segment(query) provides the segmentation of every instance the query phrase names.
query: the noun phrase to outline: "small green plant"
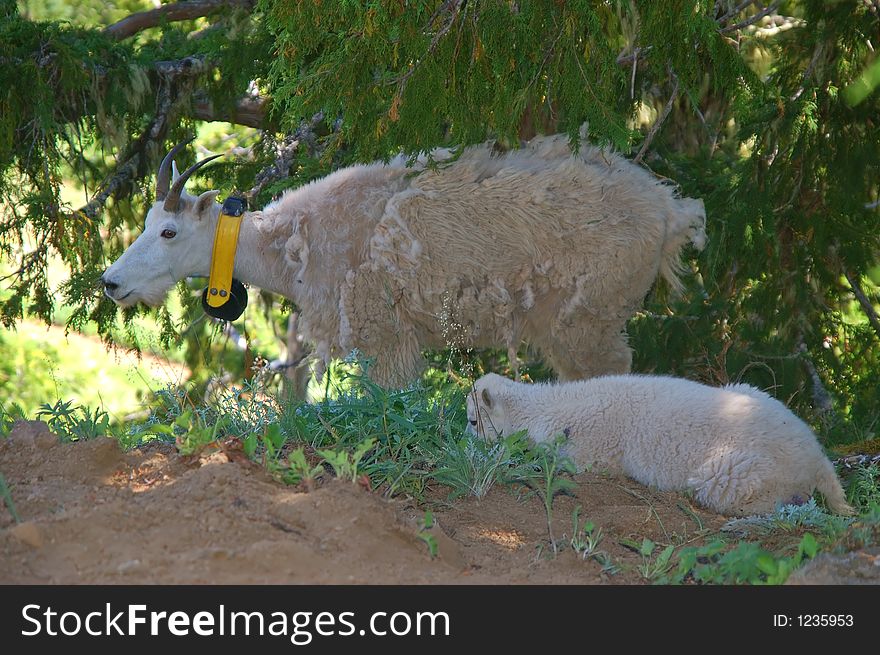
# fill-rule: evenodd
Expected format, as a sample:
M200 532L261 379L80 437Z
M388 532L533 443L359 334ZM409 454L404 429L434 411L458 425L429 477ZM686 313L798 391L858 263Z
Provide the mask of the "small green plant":
M318 450L317 454L330 464L334 471L336 477L356 482L362 473L360 467L361 461L367 452L371 450L376 444L376 439L371 437L359 443L352 452L345 450Z
M875 546L880 542L880 503L871 503L858 519L853 523L848 531L844 535L843 542L848 549L860 549Z
M279 402L267 393L265 377L257 375L252 378L232 387L220 387L211 399L210 408L214 415L228 417L228 429L235 434L260 434L279 425Z
M416 536L427 545L431 559L435 558L439 552L437 540L429 531L434 525L433 513L427 509L423 518L419 520L419 531Z
M42 404L36 413L37 417L46 421L52 431L64 442L69 442L92 439L102 436L109 436L110 430L110 422L108 413L99 408L92 410L90 408L74 405L72 401L63 401L59 399L53 406L48 403Z
M768 534L778 530L789 532L807 528L819 530L830 536L840 533L852 522L852 518L829 514L819 507L814 499L810 498L807 502L800 505L779 505L772 514L731 519L722 526L721 530L741 536L753 534Z
M658 546L655 542L647 538L644 538L638 548L638 552L642 559L641 563L638 567L639 572L647 580L654 581L667 574L672 567L671 559L675 548L671 545L667 546L654 557L654 553Z
M259 441L262 445L262 456L264 466L269 466L270 463L276 462L285 443L286 439L279 425L277 424L270 424L265 427L261 435L259 435ZM250 445L244 450L248 455L248 450L252 450ZM254 435L250 435L246 440ZM229 422L233 422L232 418Z
M314 486L316 480L324 474L324 468L319 464L312 467L308 462L302 446L290 452L288 456L289 471L291 478L288 482L299 483L303 483L310 488Z
M857 510L864 511L873 504L880 504L880 466L874 465L856 467L850 475L847 485L847 499Z
M150 432L158 435L169 436L174 440L181 455L192 455L200 452L208 445L217 440L219 435L225 430L229 422L227 418L223 417L213 422L213 424L207 422L203 416L192 410L187 410L177 417L170 425L162 424L153 424L149 426Z
M483 498L496 482L519 476L528 477L527 471L522 468L526 443L525 432L519 432L492 443L468 435L443 446L441 457L432 476L435 480L452 488L451 498L466 494L470 494L478 498Z
M545 510L549 539L554 555L558 554L558 548L552 527L552 501L557 494L571 491L575 486L574 481L560 476L561 473L575 474L576 470L573 460L562 453L562 449L565 443L565 438L561 435L552 441L541 443L536 446L532 472L526 477L520 477L521 481L532 487L541 497Z
M26 415L21 406L13 402L8 405L0 404L0 436L5 436L9 434L14 424L17 420L25 419Z
M580 523L579 516L582 507L579 504L574 510L572 514L572 535L570 542L572 549L584 559L600 556L601 554L597 549L603 537L602 530L596 527L595 524L587 519Z
M0 473L0 495L3 499L8 510L16 523L21 523L20 518L16 510L12 497L11 492L5 480L4 476Z
M679 552L677 570L662 581L678 584L688 580L703 584L782 584L794 570L819 552L819 543L811 533L805 533L799 543L797 550L793 556L778 556L764 549L758 543L742 541L733 548L728 550L728 544L722 540L716 540L704 546L684 548Z

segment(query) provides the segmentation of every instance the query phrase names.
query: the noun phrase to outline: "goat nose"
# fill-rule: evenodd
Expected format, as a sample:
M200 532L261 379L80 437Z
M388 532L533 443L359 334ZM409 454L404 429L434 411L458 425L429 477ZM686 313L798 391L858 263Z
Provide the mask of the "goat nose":
M113 282L104 276L101 277L102 281L106 290L111 292L118 288L119 285L117 283Z

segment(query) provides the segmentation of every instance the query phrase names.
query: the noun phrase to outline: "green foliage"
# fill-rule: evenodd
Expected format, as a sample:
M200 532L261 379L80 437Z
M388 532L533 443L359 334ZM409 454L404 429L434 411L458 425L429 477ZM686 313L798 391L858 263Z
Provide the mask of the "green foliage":
M194 452L222 436L233 435L242 439L244 452L291 484L311 483L322 473L322 467L309 463L304 448L312 449L331 466L339 477L355 481L367 474L373 487L384 487L387 495L405 492L421 494L427 476L444 461L444 445L453 441L464 431L465 415L463 395L457 387L445 383L441 390L420 386L402 390L385 390L368 379L361 370L350 371L334 367L328 375L330 395L323 401L311 404L300 401L291 402L267 391L264 378L258 376L240 386L218 389L208 403L196 401L183 389L164 389L157 392L158 404L142 424L129 426L129 438L134 441L158 438L178 442L187 453Z
M15 422L19 420L26 419L27 415L20 405L13 402L7 403L0 403L0 436L7 436Z
M290 402L268 393L259 377L239 387L217 391L208 403L195 402L181 389L162 389L157 395L159 403L143 423L130 426L124 438L129 446L155 438L176 442L182 454L197 453L221 437L240 437L244 453L289 484L312 484L323 474L325 462L341 480L370 481L370 487L382 490L387 496L407 492L420 498L428 481L448 486L452 498L464 495L484 496L495 483L524 483L538 491L546 505L556 494L569 491L574 483L558 474L574 472L572 461L560 453L561 442L530 448L523 432L508 436L492 445L465 434L466 414L462 389L445 381L437 386L418 385L402 390L387 390L377 386L365 374L363 366L331 368L328 398L317 403Z
M352 452L345 450L318 450L317 453L327 461L333 469L336 477L354 482L358 481L362 471L359 465L366 454L376 445L376 438L367 438L357 445Z
M452 488L452 498L468 493L478 498L484 497L496 482L528 478L532 476L531 460L526 451L528 445L524 431L506 437L491 444L471 435L467 435L442 446L440 458L432 475L435 480Z
M830 514L819 507L814 498L810 498L807 502L801 505L780 505L772 514L731 519L722 527L723 531L741 535L752 534L764 535L777 531L792 532L803 529L815 529L829 535L839 534L852 522L851 518Z
M204 413L191 410L186 410L174 419L172 424L150 424L148 431L152 434L169 437L176 442L179 452L183 455L193 455L199 453L222 437L229 425L228 417L220 417L210 423L206 418Z
M12 498L11 492L2 474L0 474L0 497L2 497L7 508L14 521L19 524L21 521L19 514L18 514Z
M155 5L149 0L114 0L110 2L103 0L78 0L74 3L69 0L19 0L22 15L32 20L42 21L51 20L60 20L72 22L80 26L101 25L108 25L119 20L132 13L151 9ZM14 4L16 0L9 0Z
M657 544L645 537L639 547L638 551L642 561L638 568L640 573L646 580L653 581L665 575L672 566L671 560L674 550L673 545L668 545L654 556Z
M840 545L845 546L847 550L863 549L867 547L872 547L880 543L880 503L871 503L863 514L856 521L852 523L847 531L840 539Z
M859 466L851 473L847 481L846 492L848 502L859 511L866 511L873 505L880 505L880 467L874 466Z
M572 513L572 535L570 542L572 549L584 559L593 558L601 559L605 554L597 549L602 540L603 536L601 528L597 528L593 522L585 518L582 524L579 519L580 512L582 508L579 504Z
M877 286L865 275L877 262L880 215L872 202L878 194L875 171L880 163L880 133L870 115L877 110L877 95L855 108L845 104L837 91L854 79L870 56L866 35L876 26L877 16L863 4L811 1L785 4L810 28L790 30L763 45L773 60L763 91L733 110L739 130L708 159L702 154L686 162L678 156L660 170L677 178L685 192L700 195L706 200L710 244L699 267L708 295L681 313L694 319L670 321L667 329L678 329L681 341L668 349L657 339L644 349L645 357L664 352L681 363L675 371L701 364L709 379L750 381L809 412L813 389L808 363L811 358L835 401L838 421L877 417L878 332L869 325L861 307L853 302L852 278L870 297L877 298Z
M753 542L740 542L730 550L724 541L717 540L705 546L684 548L679 552L677 569L669 577L661 579L662 582L671 582L677 584L690 580L702 584L783 584L792 571L817 554L820 545L812 534L806 532L798 544L796 553L791 556L777 556Z
M324 470L321 465L310 465L306 459L302 446L290 452L288 458L289 470L297 483L301 482L310 485L314 484L314 481L322 475Z
M562 474L573 474L577 471L573 460L563 453L565 438L562 434L555 439L550 441L537 444L535 448L535 458L531 461L532 466L527 475L519 477L519 480L531 486L539 495L544 505L547 523L549 541L555 556L558 552L556 539L554 538L552 524L552 505L554 497L559 494L569 492L575 487L575 483L569 478L560 476Z
M88 164L83 158L83 146L94 142L94 135L100 132L111 142L114 134L120 139L121 119L129 106L139 111L148 98L143 73L137 69L139 61L128 45L115 43L98 32L59 23L37 23L14 17L0 21L0 122L0 198L6 216L0 228L0 256L20 263L10 282L11 295L2 302L0 318L7 328L22 317L24 310L49 320L55 296L46 283L50 252L60 255L70 270L96 269L103 258L101 223L85 215L68 211L59 195L66 162L74 162L79 177L87 175Z
M429 509L425 513L423 518L419 520L419 530L416 536L425 543L428 548L429 554L432 559L438 556L439 549L437 540L429 530L433 528L435 522L432 513Z
M63 401L59 399L54 405L43 404L37 412L37 418L44 420L52 431L64 442L68 442L93 439L102 436L111 436L109 415L103 409L76 406L70 401Z

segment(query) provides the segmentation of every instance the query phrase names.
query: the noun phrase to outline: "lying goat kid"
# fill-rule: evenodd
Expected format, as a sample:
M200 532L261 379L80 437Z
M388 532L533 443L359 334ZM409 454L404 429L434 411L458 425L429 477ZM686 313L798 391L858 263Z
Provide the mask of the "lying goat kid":
M633 375L608 376L561 384L522 384L491 373L477 380L468 399L469 429L487 440L526 429L532 442L545 442L562 433L568 437L566 451L581 469L592 466L630 476L641 483L665 490L692 490L697 501L720 514L747 515L772 512L776 505L799 501L818 489L833 512L853 515L833 467L810 428L780 402L745 383L715 388L680 378Z

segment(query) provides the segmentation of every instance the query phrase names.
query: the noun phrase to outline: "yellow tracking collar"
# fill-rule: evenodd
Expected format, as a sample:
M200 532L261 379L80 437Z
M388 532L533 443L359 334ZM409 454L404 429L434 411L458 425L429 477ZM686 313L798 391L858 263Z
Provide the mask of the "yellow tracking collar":
M234 263L238 240L245 204L243 199L235 197L228 197L224 203L221 209L216 228L213 246L210 275L206 297L207 304L212 307L220 307L229 302L232 286Z

